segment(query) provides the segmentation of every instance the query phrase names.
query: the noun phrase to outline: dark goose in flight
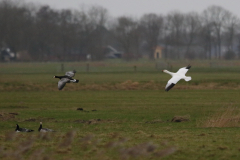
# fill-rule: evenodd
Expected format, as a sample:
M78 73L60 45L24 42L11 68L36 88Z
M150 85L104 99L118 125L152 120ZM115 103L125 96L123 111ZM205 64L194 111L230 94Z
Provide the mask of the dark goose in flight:
M30 132L35 131L30 129L24 128L20 128L18 124L16 124L16 128L15 131L18 132Z
M59 78L60 80L58 82L58 89L61 90L63 89L66 84L66 83L70 83L70 82L74 83L78 83L80 81L76 79L71 78L73 77L74 77L74 76L76 72L75 70L72 71L70 71L66 72L64 76L55 76L52 78Z
M165 91L169 91L179 80L184 79L186 81L190 81L191 79L191 77L188 77L184 75L188 72L187 71L192 67L189 65L186 67L180 68L176 73L170 72L166 70L163 70L163 72L164 72L171 75L172 77L167 83L166 88L165 86Z

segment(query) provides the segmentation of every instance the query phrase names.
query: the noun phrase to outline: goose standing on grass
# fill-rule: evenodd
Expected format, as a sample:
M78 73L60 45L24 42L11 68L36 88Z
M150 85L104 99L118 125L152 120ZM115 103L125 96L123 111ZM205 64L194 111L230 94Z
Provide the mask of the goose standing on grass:
M46 128L42 128L42 122L40 122L40 126L38 130L40 132L54 132L54 130Z
M18 124L16 124L16 128L15 131L18 132L30 132L35 131L30 129L24 128L20 128Z
M190 81L191 79L191 77L188 77L184 75L188 72L187 71L192 67L189 65L186 67L180 68L176 73L170 72L166 70L163 70L163 72L170 74L172 77L168 82L165 88L165 91L169 91L179 80L184 79L186 81Z
M77 83L80 81L76 79L71 78L73 77L74 77L74 76L76 72L75 70L71 71L66 72L64 76L55 76L52 78L59 78L60 80L58 82L58 89L61 90L63 89L66 84L67 83L74 82L72 83Z

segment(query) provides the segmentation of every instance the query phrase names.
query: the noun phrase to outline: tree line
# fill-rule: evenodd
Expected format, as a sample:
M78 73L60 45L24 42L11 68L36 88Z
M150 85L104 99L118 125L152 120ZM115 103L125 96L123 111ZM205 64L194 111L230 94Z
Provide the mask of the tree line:
M201 13L192 12L188 13L183 13L176 11L171 12L166 15L151 13L145 14L139 18L133 18L129 16L121 16L113 19L109 14L108 10L100 6L83 7L78 10L63 9L59 10L54 9L47 5L40 6L15 0L0 0L0 48L10 48L13 52L21 55L23 60L40 61L52 60L57 61L86 60L87 55L91 55L92 60L100 60L105 58L107 51L107 46L111 46L122 53L122 57L127 60L137 59L146 56L153 60L153 52L157 46L163 47L163 57L167 59L227 59L240 58L240 23L239 18L229 11L219 6L210 6Z

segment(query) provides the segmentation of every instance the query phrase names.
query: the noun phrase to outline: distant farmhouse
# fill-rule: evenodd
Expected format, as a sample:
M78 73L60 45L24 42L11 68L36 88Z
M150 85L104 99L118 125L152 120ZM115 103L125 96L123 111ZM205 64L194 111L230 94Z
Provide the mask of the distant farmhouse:
M164 47L158 46L155 48L154 54L153 58L154 56L154 59L161 59L162 58L163 48Z

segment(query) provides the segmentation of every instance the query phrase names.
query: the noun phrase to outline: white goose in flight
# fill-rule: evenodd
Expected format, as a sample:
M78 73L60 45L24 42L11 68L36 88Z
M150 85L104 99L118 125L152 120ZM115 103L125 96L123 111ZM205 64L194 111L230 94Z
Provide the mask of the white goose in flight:
M163 70L163 72L170 74L172 77L168 82L165 88L165 91L169 91L179 80L184 79L186 81L190 81L191 79L191 77L188 77L184 75L188 72L187 71L192 67L189 65L186 67L180 68L176 73L170 72L167 70Z

